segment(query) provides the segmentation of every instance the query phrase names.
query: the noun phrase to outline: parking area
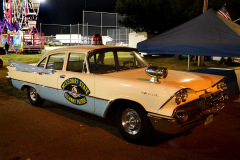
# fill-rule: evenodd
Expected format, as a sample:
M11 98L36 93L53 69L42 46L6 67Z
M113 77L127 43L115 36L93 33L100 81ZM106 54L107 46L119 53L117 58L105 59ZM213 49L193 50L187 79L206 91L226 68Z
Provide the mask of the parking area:
M219 115L215 117L213 122L206 126L201 126L190 132L178 135L171 136L158 133L154 134L150 143L145 145L137 145L126 142L121 136L116 128L110 122L94 116L72 109L54 103L48 102L41 108L34 107L29 104L26 97L23 92L17 93L23 95L14 95L14 88L12 92L0 89L0 124L1 128L0 137L0 159L8 160L43 159L135 159L139 158L144 159L232 159L238 159L239 155L240 133L240 95L233 96L227 103L227 105Z

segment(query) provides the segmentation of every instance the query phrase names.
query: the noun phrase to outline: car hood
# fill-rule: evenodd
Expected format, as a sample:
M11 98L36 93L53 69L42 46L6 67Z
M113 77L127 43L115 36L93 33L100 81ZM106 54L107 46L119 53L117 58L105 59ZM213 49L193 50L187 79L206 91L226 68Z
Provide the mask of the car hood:
M205 89L211 87L225 77L210 74L206 74L191 72L168 70L168 75L166 79L160 79L161 83L159 83L159 85L164 84L168 84L178 86L185 88L190 88L196 91L204 90ZM107 74L109 76L113 77L126 79L130 80L145 81L147 84L151 77L146 74L145 69L147 68L141 68L139 69L135 69L123 71L116 72Z

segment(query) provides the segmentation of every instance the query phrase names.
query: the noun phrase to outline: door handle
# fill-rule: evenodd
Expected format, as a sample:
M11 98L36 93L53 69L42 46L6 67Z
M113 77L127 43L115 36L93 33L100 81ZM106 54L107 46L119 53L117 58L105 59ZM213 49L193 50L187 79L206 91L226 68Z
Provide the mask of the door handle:
M65 78L65 75L60 75L60 78Z

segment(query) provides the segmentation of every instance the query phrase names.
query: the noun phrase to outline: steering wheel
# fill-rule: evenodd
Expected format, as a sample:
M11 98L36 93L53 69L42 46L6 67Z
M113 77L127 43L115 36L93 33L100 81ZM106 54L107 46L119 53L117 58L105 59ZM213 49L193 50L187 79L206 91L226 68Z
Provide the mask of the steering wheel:
M126 65L129 65L129 68L131 63L133 67L134 64L133 61L124 61L123 63L123 67L126 67Z

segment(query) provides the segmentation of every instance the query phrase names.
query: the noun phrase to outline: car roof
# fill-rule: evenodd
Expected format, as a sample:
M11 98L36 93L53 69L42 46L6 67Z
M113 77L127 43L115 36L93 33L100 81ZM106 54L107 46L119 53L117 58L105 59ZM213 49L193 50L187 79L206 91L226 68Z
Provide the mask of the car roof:
M60 52L80 52L86 54L90 51L91 52L95 50L113 49L114 50L131 51L129 50L134 51L132 50L137 51L137 49L135 48L126 47L122 46L115 46L99 45L81 45L77 46L63 47L56 49L52 50L47 52L43 57L45 57L52 54Z

